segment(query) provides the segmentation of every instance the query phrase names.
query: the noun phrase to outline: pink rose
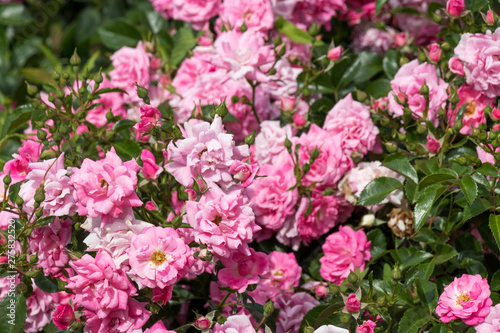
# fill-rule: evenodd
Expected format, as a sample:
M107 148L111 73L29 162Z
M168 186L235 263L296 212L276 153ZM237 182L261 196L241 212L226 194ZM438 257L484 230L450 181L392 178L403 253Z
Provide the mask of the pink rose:
M155 157L154 156L149 150L143 149L142 153L141 154L141 159L143 163L142 172L145 178L149 180L156 180L161 172L164 171L162 167L157 165L155 161Z
M244 23L248 30L249 29L266 33L266 32L274 27L274 16L272 6L272 2L269 0L226 0L222 3L219 15L220 23L218 24L223 24L230 29L234 28L238 30Z
M464 76L465 75L462 62L460 60L458 57L451 57L448 63L449 68L451 72L460 76Z
M488 10L485 18L485 22L489 25L493 25L495 22L495 20L493 12L490 10Z
M8 174L9 172L12 179L12 184L25 180L26 177L31 170L28 164L32 162L37 162L41 153L42 148L42 144L29 140L24 142L18 150L18 154L14 154L12 155L14 159L7 161L4 166L3 169L4 174Z
M368 321L364 321L362 325L359 326L356 333L374 333L374 330L376 326L375 322L374 322L370 320L366 320Z
M406 45L407 41L406 34L405 32L400 32L402 33L398 33L394 34L394 43L396 47L400 48Z
M335 61L339 59L341 56L343 52L343 48L342 46L338 46L329 50L327 56L331 61Z
M210 328L211 324L211 322L209 318L205 317L200 317L198 318L197 318L195 323L197 327L198 328L203 331L203 330L207 330Z
M436 312L442 322L446 323L456 319L461 319L467 325L476 325L485 321L485 319L490 312L490 307L492 303L490 296L490 288L486 278L483 278L479 275L473 275L464 274L460 278L455 277L454 281L445 287L443 292L439 298Z
M260 130L255 139L255 160L261 164L276 164L276 162L282 154L289 155L284 145L286 138L291 139L293 135L291 126L287 125L281 128L279 121L263 121L260 125Z
M406 95L408 105L415 119L423 118L423 114L426 109L426 98L421 94L420 90L425 81L429 89L429 101L427 119L437 125L438 121L438 113L440 108L444 106L448 97L447 91L448 85L445 81L438 77L435 66L427 63L419 64L418 60L414 60L409 63L404 65L400 68L391 82L391 86L393 90L389 95L388 111L398 117L403 115L403 107L395 101L394 96L399 93Z
M222 325L218 323L214 326L212 333L236 333L234 332L243 333L255 333L255 329L249 319L246 315L232 315L227 318L226 322Z
M280 309L278 317L276 321L276 333L298 333L303 319L307 312L316 306L320 304L314 297L305 292L294 293L289 291L277 295L274 303L275 307Z
M300 127L304 126L306 123L306 119L302 115L297 112L295 113L293 118L295 126Z
M332 109L328 113L324 123L323 128L333 136L340 135L342 142L342 148L346 155L350 155L353 153L363 156L374 148L379 130L374 124L370 116L370 112L367 106L352 99L350 92L346 97L338 101Z
M436 139L432 138L429 136L427 136L427 142L426 146L429 152L432 153L437 153L440 148L440 143Z
M466 33L461 36L461 39L454 51L458 58L462 61L467 82L470 85L476 90L483 93L489 97L494 98L500 94L500 64L496 60L500 55L500 29L497 29L494 33L488 30L485 34L478 33L474 34Z
M75 318L73 311L73 309L70 305L66 304L64 305L58 305L56 309L52 314L52 318L53 322L58 328L60 330L64 330L67 328L74 322Z
M438 62L440 58L441 54L441 50L438 44L436 43L434 43L428 46L429 52L429 59L434 62Z
M456 18L459 17L462 12L465 8L464 0L448 0L446 6L446 10L451 16Z
M351 313L355 313L360 311L361 305L360 301L357 299L355 294L353 293L351 293L348 297L345 303L345 307L348 312Z
M296 102L296 98L293 96L282 96L280 99L280 105L281 109L285 111L290 112L295 109Z
M231 288L236 290L241 293L245 291L249 284L256 284L260 281L260 277L268 270L268 264L267 255L261 252L257 252L251 247L249 253L239 252L240 251L233 252L229 258L220 258L225 267L219 271L218 277L221 282Z
M104 159L96 161L89 159L85 159L80 168L73 168L71 178L71 182L75 189L77 198L78 212L81 216L100 217L102 225L117 217L122 213L124 208L141 206L142 203L135 191L137 184L137 177L136 173L141 169L134 159L124 162L117 155L114 148L111 148Z
M144 331L144 333L175 333L175 331L167 330L165 326L162 321L158 321L152 326Z
M498 304L490 308L490 313L486 316L485 321L481 323L474 326L474 330L475 329L477 333L496 333L500 332L500 304Z
M259 169L259 165L255 163L251 165L240 161L235 161L230 165L229 171L233 176L234 179L241 182L241 186L246 187L250 185L253 181Z
M141 115L141 121L133 126L136 131L139 138L145 133L149 133L152 129L152 128L156 126L158 122L161 117L161 114L157 108L153 106L144 104L140 107Z
M124 47L114 53L111 57L112 64L114 68L109 74L111 79L111 83L114 87L123 89L128 95L123 96L126 102L137 102L141 100L137 95L135 83L147 89L150 83L150 60L148 55L142 42L139 42L136 48Z
M332 283L340 285L342 281L346 279L350 272L355 270L359 267L362 272L365 268L365 264L371 257L370 249L371 241L367 241L366 235L363 230L354 231L351 227L347 226L344 227L340 226L339 231L328 236L325 243L322 247L325 254L320 260L321 265L320 272L321 276L326 280Z

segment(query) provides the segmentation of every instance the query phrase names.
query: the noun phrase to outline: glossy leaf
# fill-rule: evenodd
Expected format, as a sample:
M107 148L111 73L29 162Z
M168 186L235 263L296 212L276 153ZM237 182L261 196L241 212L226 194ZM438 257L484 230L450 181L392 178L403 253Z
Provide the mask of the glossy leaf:
M358 206L369 206L377 204L384 200L390 193L399 188L403 186L397 179L388 177L380 177L375 179L366 186L361 193L357 203Z

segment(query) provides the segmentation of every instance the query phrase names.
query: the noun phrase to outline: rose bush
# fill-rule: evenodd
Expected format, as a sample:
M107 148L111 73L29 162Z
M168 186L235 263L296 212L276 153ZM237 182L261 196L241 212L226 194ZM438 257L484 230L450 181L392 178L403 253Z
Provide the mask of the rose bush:
M500 332L500 222L497 197L500 192L500 112L498 107L500 67L498 5L495 1L327 0L279 1L116 0L99 3L74 2L0 1L0 324L0 332L269 332Z

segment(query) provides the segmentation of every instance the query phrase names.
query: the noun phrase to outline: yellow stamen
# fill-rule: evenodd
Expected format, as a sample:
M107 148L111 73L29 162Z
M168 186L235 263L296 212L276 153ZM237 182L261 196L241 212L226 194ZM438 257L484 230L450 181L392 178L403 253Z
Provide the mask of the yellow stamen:
M153 253L151 259L150 257L150 261L151 261L157 266L161 265L162 263L166 261L166 254L159 250Z

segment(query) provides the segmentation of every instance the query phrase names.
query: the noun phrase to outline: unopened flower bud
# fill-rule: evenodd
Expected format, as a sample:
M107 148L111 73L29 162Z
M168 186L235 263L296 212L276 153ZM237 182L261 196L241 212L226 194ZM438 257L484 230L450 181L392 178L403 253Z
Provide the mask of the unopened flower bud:
M77 49L75 48L74 52L70 59L70 65L75 66L79 66L81 62L81 59L77 53Z
M28 95L33 96L38 92L38 88L36 86L32 85L27 82L26 83L27 87L27 91Z
M343 48L342 46L338 46L334 48L333 48L328 51L327 57L332 61L337 61L341 56L343 52Z
M264 306L264 317L268 317L273 313L275 308L274 307L272 300L269 300Z
M196 319L196 323L195 323L197 328L203 331L203 330L207 330L210 328L211 324L211 322L209 318L205 317L200 317Z
M374 225L375 221L375 215L373 214L365 214L362 218L361 222L361 226L364 227L371 227Z
M255 136L253 131L252 133L251 133L247 136L245 138L245 140L244 140L247 145L250 145L254 144L255 140Z

